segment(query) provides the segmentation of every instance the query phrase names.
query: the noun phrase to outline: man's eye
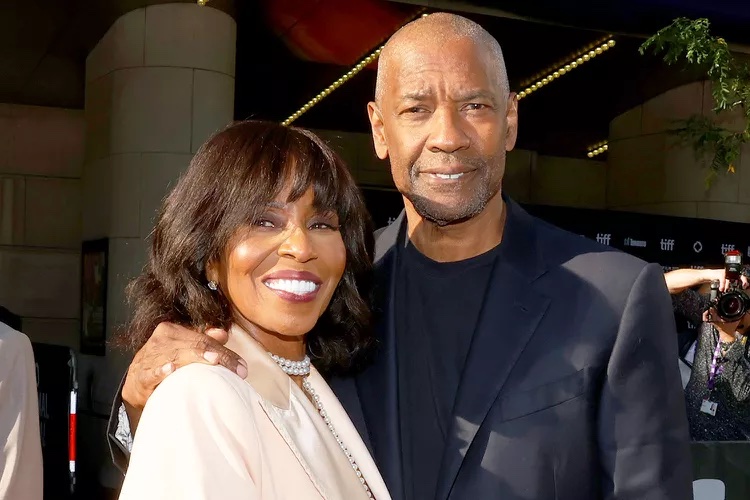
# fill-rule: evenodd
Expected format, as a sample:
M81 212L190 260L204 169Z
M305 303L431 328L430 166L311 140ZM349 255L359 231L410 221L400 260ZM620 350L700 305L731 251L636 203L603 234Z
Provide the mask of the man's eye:
M487 108L488 107L484 104L478 103L470 103L465 107L470 110L479 110Z

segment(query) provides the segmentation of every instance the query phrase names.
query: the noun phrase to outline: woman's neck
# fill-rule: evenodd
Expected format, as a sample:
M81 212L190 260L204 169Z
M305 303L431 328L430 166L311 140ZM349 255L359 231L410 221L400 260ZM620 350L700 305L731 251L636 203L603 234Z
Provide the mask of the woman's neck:
M243 320L234 322L241 329L243 334L247 335L256 341L267 351L280 357L293 361L301 361L305 358L306 352L306 344L305 340L306 336L285 336L271 332L267 332L255 325ZM289 375L296 385L302 388L302 383L305 376ZM230 343L232 333L230 331Z
M287 336L272 332L268 332L257 326L245 320L239 320L235 322L241 329L265 348L269 353L294 361L300 361L305 358L306 350L306 336Z

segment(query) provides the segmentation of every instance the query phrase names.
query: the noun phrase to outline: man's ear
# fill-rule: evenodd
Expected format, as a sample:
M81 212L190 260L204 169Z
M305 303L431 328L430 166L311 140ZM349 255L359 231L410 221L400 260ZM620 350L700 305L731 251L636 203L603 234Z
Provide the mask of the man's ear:
M508 98L506 109L506 151L512 151L516 142L518 130L518 100L515 92L511 92Z
M382 160L388 159L388 151L387 142L384 133L384 126L381 112L377 103L375 102L369 102L367 106L369 120L370 120L371 127L375 150L378 157Z

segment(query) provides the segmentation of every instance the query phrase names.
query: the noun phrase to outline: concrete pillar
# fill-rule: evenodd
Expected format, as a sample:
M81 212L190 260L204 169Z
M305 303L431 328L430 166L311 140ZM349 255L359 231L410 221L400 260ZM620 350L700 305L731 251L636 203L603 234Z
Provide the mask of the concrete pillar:
M645 213L724 220L738 222L750 222L750 148L743 149L735 174L719 175L710 189L706 190L705 179L708 172L696 158L691 147L680 146L669 130L675 127L674 121L698 114L712 117L724 126L731 128L740 125L740 117L734 113L714 114L710 82L696 82L672 89L618 116L610 123L606 201L607 208Z
M236 23L228 14L208 6L202 8L194 3L175 3L149 6L128 12L115 21L87 58L85 114L87 126L86 153L82 179L83 205L83 240L109 238L109 250L106 323L107 339L111 339L117 327L129 319L124 293L125 286L142 268L156 212L164 196L187 167L192 156L210 134L233 120ZM104 414L130 358L108 346L106 357L82 356L80 381L93 374L94 411ZM89 455L98 456L105 465L100 472L104 484L115 486L120 477L109 466L101 432L90 437Z

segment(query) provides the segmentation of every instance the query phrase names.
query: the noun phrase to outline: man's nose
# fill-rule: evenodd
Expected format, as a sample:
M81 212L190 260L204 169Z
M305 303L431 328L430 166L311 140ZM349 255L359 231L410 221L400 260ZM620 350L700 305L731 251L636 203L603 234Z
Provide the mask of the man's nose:
M460 150L469 148L470 143L470 139L464 128L465 126L464 121L457 109L451 109L446 107L438 110L433 114L432 119L430 135L426 146L430 151L435 152L453 153Z

